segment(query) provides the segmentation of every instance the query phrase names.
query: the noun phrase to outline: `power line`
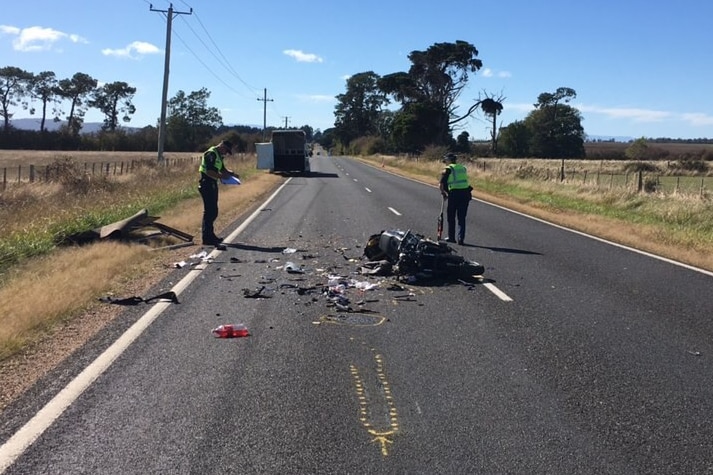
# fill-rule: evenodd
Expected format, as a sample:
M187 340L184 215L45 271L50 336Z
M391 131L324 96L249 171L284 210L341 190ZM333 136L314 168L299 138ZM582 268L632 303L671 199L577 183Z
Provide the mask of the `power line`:
M221 76L216 73L195 53L188 45L178 33L175 33L177 37L188 51L198 60L208 72L229 89L233 92L244 97L244 95L235 89L229 84L223 80Z
M250 85L243 80L237 72L232 66L213 39L209 32L200 19L200 18L196 13L196 19L216 49L227 65L227 69L229 69L239 81L254 92L258 89Z

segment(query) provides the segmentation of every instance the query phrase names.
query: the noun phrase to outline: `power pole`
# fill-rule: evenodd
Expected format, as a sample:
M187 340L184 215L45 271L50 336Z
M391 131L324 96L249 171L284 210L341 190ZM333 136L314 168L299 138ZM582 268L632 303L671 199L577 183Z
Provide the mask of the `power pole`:
M172 21L175 15L186 14L192 14L192 8L187 12L180 12L174 11L171 3L167 11L156 9L150 3L150 11L166 13L167 22L165 56L164 70L163 87L159 128L158 147L158 162L162 164L164 159L163 155L166 133L166 114L170 58Z
M257 98L258 101L263 101L264 103L263 126L263 135L262 139L264 143L266 139L266 105L269 100L271 102L275 100L271 99L267 99L266 88L264 90L264 95L263 99Z
M287 116L283 116L284 120L285 118L285 123L284 128L287 129L288 125L288 119L291 117Z

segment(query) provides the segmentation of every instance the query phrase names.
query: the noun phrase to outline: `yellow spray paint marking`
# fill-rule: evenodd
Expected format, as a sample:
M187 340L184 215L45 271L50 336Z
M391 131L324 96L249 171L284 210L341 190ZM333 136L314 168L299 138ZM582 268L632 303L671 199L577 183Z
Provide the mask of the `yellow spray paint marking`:
M382 355L375 355L377 376L381 389L385 405L388 410L388 427L377 427L379 424L374 421L375 416L373 411L377 404L374 397L370 397L371 393L367 391L364 381L361 376L358 369L354 364L350 365L350 369L355 385L359 406L359 417L360 421L369 434L373 437L373 441L379 444L381 452L384 457L388 456L389 452L389 445L393 443L392 437L397 434L399 429L398 415L391 391L390 385L386 377ZM374 394L380 392L375 389Z
M322 315L316 323L330 323L340 325L363 326L379 326L386 320L385 317L376 315L350 314Z

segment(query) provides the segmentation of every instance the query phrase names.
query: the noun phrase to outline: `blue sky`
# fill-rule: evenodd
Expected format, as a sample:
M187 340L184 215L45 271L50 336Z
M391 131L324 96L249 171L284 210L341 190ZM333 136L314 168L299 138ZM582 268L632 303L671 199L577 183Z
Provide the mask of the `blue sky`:
M570 103L582 112L585 132L591 136L713 138L713 72L711 24L713 3L705 0L680 0L676 2L652 2L648 0L550 0L543 2L525 0L425 2L421 0L301 1L246 2L237 0L185 1L173 1L174 11L194 13L174 15L169 98L181 89L187 93L206 87L211 93L209 105L220 110L224 123L262 126L265 105L268 126L310 126L322 130L333 127L335 96L345 92L346 77L370 70L380 75L409 70L408 53L442 42L468 41L477 48L484 67L470 78L469 85L460 96L461 112L483 94L505 97L502 126L525 117L541 92L553 92L559 87L573 88L578 96ZM133 101L137 110L128 126L156 125L160 112L166 33L166 16L150 9L168 10L169 1L123 0L119 3L100 0L5 0L0 15L0 66L16 66L34 73L51 70L61 79L82 71L102 82L125 81L138 89ZM463 128L474 138L488 138L488 123L477 113ZM85 120L100 122L100 113L90 110ZM29 117L27 112L17 111L16 117ZM260 100L266 87L268 101Z

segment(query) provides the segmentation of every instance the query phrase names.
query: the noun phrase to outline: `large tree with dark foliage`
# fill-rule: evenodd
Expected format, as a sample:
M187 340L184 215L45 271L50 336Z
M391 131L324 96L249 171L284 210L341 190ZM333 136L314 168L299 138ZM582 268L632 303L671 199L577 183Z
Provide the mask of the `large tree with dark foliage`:
M390 103L385 93L378 88L378 83L380 76L372 71L355 74L346 80L346 93L335 96L338 102L335 108L335 132L341 142L346 145L356 138L366 136L379 134L379 118L384 106Z
M584 130L581 124L582 116L577 109L567 104L571 99L576 97L576 90L565 87L560 87L553 93L543 93L538 96L538 102L534 104L535 108L525 120L530 132L530 152L532 156L546 158L580 158L585 156L584 141Z
M408 72L398 72L384 76L378 81L379 88L402 104L402 112L407 115L399 121L402 127L400 141L406 140L410 137L419 136L421 144L429 144L448 145L452 140L452 127L467 118L477 109L479 102L475 102L462 114L458 113L457 101L468 82L470 74L477 72L482 66L482 61L477 58L478 52L474 46L467 42L459 40L454 43L436 43L424 51L413 51L407 56L412 63ZM428 134L425 138L421 133Z
M7 132L10 126L9 122L14 113L11 111L11 107L21 104L26 108L27 102L23 98L29 86L29 82L32 78L33 74L18 67L10 66L0 68L0 115L4 121L3 130Z
M54 105L52 111L52 115L58 122L61 112L58 107L59 102L58 95L58 81L54 72L50 71L43 71L33 76L30 85L29 91L32 98L38 100L41 104L41 113L40 132L44 132L47 115L47 109L50 104ZM35 112L34 107L30 109L31 114Z
M206 144L218 127L222 126L222 118L218 109L214 107L209 107L207 103L210 93L205 87L197 91L193 91L187 95L184 91L180 90L168 102L167 133L167 143L171 149L178 151L197 151Z
M74 74L72 78L60 80L57 89L57 94L70 102L70 111L67 117L67 125L68 129L72 134L77 135L81 129L84 121L84 116L87 109L87 99L93 92L97 85L98 81L86 73L79 72Z
M105 116L103 123L102 130L115 131L118 125L120 113L122 121L129 122L136 109L132 102L133 97L136 92L136 88L128 85L128 83L120 81L105 84L94 91L93 97L89 103L90 106L99 109Z

